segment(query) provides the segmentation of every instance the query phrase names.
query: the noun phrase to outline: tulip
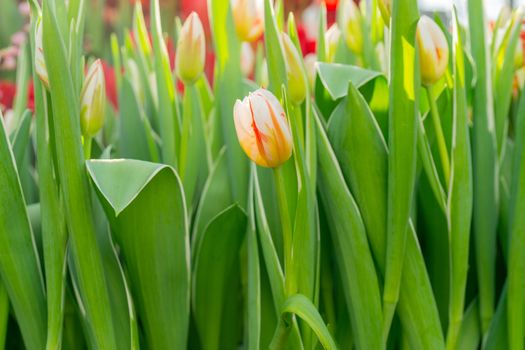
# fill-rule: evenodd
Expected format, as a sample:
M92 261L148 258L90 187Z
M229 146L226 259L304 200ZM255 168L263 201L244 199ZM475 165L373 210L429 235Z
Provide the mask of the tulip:
M198 79L204 70L205 58L205 37L203 27L198 15L194 12L192 12L184 23L181 29L177 45L176 64L175 62L177 76L186 84L192 84Z
M45 61L43 49L42 30L42 22L40 18L36 23L35 44L35 67L36 73L39 78L46 88L49 88L49 80Z
M333 62L337 49L341 35L341 31L336 23L335 23L326 31L325 35L326 51L326 58L328 62Z
M105 114L105 104L106 100L105 89L105 81L102 64L100 60L96 60L90 67L87 74L82 88L81 97L81 106L80 113L82 134L88 137L92 137L103 127Z
M433 20L426 16L422 16L417 25L416 39L419 50L421 76L423 84L427 86L431 86L443 76L447 68L449 51L447 42L444 34L438 25Z
M269 79L268 66L266 59L264 58L262 63L260 67L260 71L258 75L258 81L260 85L264 88L268 87L269 83Z
M295 104L299 104L303 102L305 98L307 90L307 83L305 74L303 69L301 57L297 49L287 34L281 32L281 40L283 47L287 73L288 95L289 99Z
M342 0L339 4L337 14L338 24L348 47L352 51L357 54L361 54L363 50L362 19L360 10L353 0Z
M234 23L237 34L241 41L252 42L260 38L264 29L264 4L262 0L231 0L231 4Z
M292 151L292 137L288 121L282 106L274 95L267 90L261 88L250 94L241 101L237 100L234 106L234 122L240 145L249 158L257 164L261 166L275 168L287 161L291 157Z

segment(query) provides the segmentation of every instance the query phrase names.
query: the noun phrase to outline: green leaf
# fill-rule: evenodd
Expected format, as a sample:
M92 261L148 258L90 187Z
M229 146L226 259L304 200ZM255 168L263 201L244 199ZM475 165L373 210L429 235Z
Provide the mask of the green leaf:
M286 63L284 57L284 53L280 37L280 31L277 26L276 17L274 13L274 9L270 0L264 0L265 26L264 30L267 65L268 71L269 85L268 89L273 92L276 96L280 96L281 90L281 86L287 86Z
M513 176L511 180L509 220L508 273L508 323L509 349L519 349L525 346L525 296L523 292L525 285L522 275L525 265L525 257L523 254L525 247L525 216L522 214L525 209L525 93L520 98L518 110L517 114L518 118L516 130L516 135L513 164Z
M483 349L490 350L509 349L508 328L508 322L507 324L508 316L508 280L502 290L496 310L490 324L484 343Z
M391 26L390 49L390 76L389 87L390 99L388 126L388 175L387 218L387 238L385 280L383 295L383 308L385 319L384 331L386 336L389 330L399 296L405 252L405 244L407 236L410 212L412 208L415 183L417 153L416 148L419 99L418 95L420 82L419 69L419 62L415 40L415 26L419 16L417 2L409 0L400 0L393 3Z
M26 160L27 152L30 141L30 135L32 118L32 114L30 110L26 110L21 117L19 126L16 130L12 136L12 146L17 168L20 172L26 163L25 160Z
M181 130L178 113L176 107L176 96L174 84L172 77L167 49L162 33L160 18L160 9L158 0L150 0L151 18L150 29L152 34L154 63L158 97L159 125L160 133L162 141L162 155L164 163L176 167L177 165L177 153L179 146Z
M334 251L344 287L347 306L357 347L365 349L377 349L383 347L382 330L382 316L379 285L371 253L368 246L365 227L358 207L344 180L341 170L320 121L317 120L319 179L319 192L324 206L330 228ZM351 281L360 281L355 284Z
M475 350L479 349L479 345L481 341L481 335L479 321L479 307L477 299L474 299L465 311L465 313L459 334L458 340L458 344L457 349L466 350Z
M249 165L248 160L239 144L234 125L232 113L235 100L241 97L242 91L242 76L240 68L240 43L235 30L229 2L213 0L208 0L208 12L214 41L214 47L217 59L216 64L215 97L217 122L216 127L221 129L217 134L221 136L220 142L226 146L226 156L229 172L230 190L234 199L242 207L246 207L249 177Z
M131 289L145 333L146 343L153 348L182 348L186 346L189 318L189 253L188 228L183 190L179 178L173 169L169 166L134 160L92 160L87 163L89 173L111 224L112 231L119 246L128 271ZM128 181L121 181L124 176Z
M296 315L306 322L310 328L314 331L324 349L331 350L336 350L337 347L321 316L316 308L308 298L300 294L296 294L289 297L282 306L281 311L281 316L278 328L270 345L269 349L281 349L284 345L283 343L286 339L286 335L292 328L292 315Z
M511 104L513 86L514 82L513 77L515 73L515 62L516 50L521 49L520 39L520 35L522 27L522 23L525 13L519 8L514 14L509 26L507 35L509 36L504 42L505 47L503 55L503 62L499 71L495 74L494 89L494 107L495 129L498 153L501 160L506 142L508 130L510 103ZM497 61L493 64L498 65Z
M238 272L240 248L245 236L247 220L246 215L239 206L233 205L216 216L207 227L196 253L195 266L193 273L193 308L197 327L203 350L221 349L221 335L223 336L221 329L231 327L231 324L225 324L221 322L224 310L224 300L231 294L235 295L237 286L227 284L229 275Z
M470 32L470 45L477 76L474 88L472 106L473 123L472 138L474 191L473 224L473 237L475 244L475 251L479 292L480 316L483 335L487 332L494 311L495 293L495 280L496 232L498 209L497 179L498 174L496 140L494 126L495 122L494 118L491 76L489 72L489 64L490 56L488 52L485 19L482 0L468 0L468 12Z
M0 174L0 230L0 244L3 252L0 256L0 273L3 283L8 294L26 347L30 349L45 349L46 335L46 311L43 280L40 270L40 264L37 254L35 242L31 228L13 155L5 132L3 118L0 112Z
M473 200L472 168L471 147L468 122L468 107L466 94L465 71L462 40L460 32L460 26L455 12L453 53L454 57L454 96L453 129L451 157L451 172L448 202L449 238L450 246L450 285L449 326L447 334L447 346L453 350L456 346L456 342L462 323L465 300L465 291L467 283L467 275L469 263L469 247Z
M144 123L146 122L140 105L128 77L124 76L121 82L121 87L119 90L119 106L120 126L118 142L118 153L119 157L136 159L150 161L151 159L146 136L146 132Z

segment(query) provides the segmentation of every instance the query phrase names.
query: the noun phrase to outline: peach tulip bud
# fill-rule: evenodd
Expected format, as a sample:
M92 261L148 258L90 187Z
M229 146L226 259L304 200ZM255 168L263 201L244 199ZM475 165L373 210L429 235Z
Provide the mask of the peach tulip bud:
M181 29L177 45L176 60L176 75L186 84L190 84L196 81L200 76L204 70L205 58L205 37L203 27L198 15L194 12L192 12L184 23Z
M338 24L348 47L352 51L357 54L361 54L363 50L362 19L360 10L353 0L342 0L339 4L337 14Z
M335 56L341 35L341 31L340 31L338 26L335 22L326 32L325 34L326 50L326 60L329 62L333 62Z
M49 81L48 74L45 61L43 47L42 22L40 18L36 23L35 34L35 67L36 73L39 78L45 87L49 89Z
M269 91L261 88L250 94L241 101L237 100L234 106L234 121L240 145L249 158L257 164L264 167L277 167L285 162L291 157L293 141L288 121L283 108L276 97Z
M252 42L256 41L262 35L264 28L264 4L263 0L231 0L231 4L234 23L237 34L241 41Z
M105 104L106 100L105 87L105 79L102 65L100 60L96 60L90 67L87 74L82 88L81 97L81 107L80 111L81 123L81 128L83 135L92 137L103 127L105 116Z
M419 51L421 76L423 84L427 86L433 85L436 82L443 76L447 68L449 49L445 36L441 29L433 20L426 16L422 16L419 20L417 26L416 38Z
M288 98L295 104L299 104L303 102L305 98L307 90L307 83L305 74L303 68L301 58L297 49L287 34L281 32L281 39L283 46L286 65L288 89Z

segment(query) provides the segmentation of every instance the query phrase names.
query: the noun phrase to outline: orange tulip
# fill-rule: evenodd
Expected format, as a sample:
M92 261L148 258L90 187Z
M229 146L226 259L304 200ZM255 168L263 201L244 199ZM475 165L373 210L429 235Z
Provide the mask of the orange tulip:
M267 90L261 88L250 94L241 101L237 100L234 107L234 121L240 145L249 158L257 164L261 166L275 168L287 161L291 157L292 151L292 137L288 121L282 106L274 95Z

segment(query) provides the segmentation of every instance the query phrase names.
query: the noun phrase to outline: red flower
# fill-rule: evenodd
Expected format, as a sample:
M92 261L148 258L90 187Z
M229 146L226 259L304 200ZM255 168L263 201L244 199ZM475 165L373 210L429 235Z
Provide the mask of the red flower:
M315 53L316 51L316 40L308 37L307 35L303 24L299 24L297 28L299 41L300 41L301 48L303 55L306 55L310 53Z
M16 91L16 86L15 84L8 81L0 81L0 109L3 111L7 110L12 108Z
M106 61L102 61L102 65L104 73L105 79L106 90L106 94L109 100L115 109L118 109L118 97L116 85L116 79L115 75L114 68L109 65Z

